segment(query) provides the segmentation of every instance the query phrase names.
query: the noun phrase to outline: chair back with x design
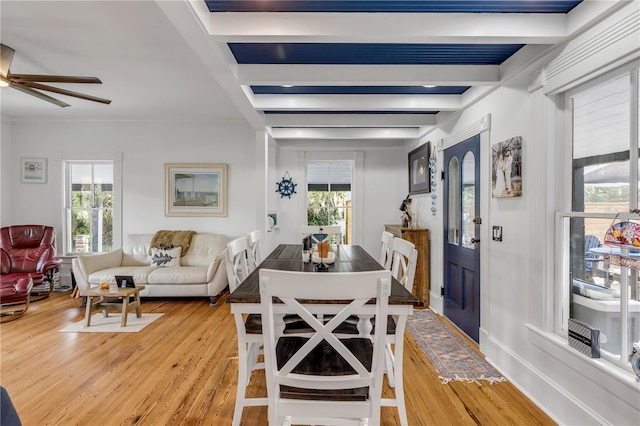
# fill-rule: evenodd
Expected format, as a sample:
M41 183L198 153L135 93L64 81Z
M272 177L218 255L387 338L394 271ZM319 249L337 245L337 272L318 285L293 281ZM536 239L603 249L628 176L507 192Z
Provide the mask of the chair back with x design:
M319 242L325 242L327 241L333 244L341 244L342 240L341 233L342 235L342 231L340 226L314 226L304 225L300 227L300 232L303 237L310 236L312 237L312 243L316 244Z
M379 258L379 263L389 270L391 269L391 267L393 256L392 247L394 236L393 234L387 231L382 231L382 235L381 240L382 244L381 251Z
M395 237L392 244L393 259L392 262L392 274L410 293L412 290L417 262L418 252L413 243L403 239Z
M367 419L369 424L379 424L384 357L385 335L391 279L389 270L362 272L319 274L261 269L260 274L261 309L263 320L264 352L269 404L269 424L362 424L362 419ZM351 315L361 315L375 319L377 326L372 336L342 335L335 329ZM284 335L277 330L276 321L285 312L299 315L315 332L310 335ZM340 300L343 304L337 305L335 315L326 323L312 312L311 305L302 304L302 300L324 302ZM274 297L283 303L274 304Z
M254 230L248 234L249 246L251 257L249 261L249 270L252 271L262 262L263 258L261 252L260 246L260 242L262 238L262 234L260 230Z

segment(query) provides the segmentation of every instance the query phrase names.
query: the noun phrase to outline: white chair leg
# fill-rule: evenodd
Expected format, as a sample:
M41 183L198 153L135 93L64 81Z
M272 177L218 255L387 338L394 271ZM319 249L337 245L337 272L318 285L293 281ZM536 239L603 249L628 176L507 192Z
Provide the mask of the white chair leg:
M395 369L394 367L395 363L395 359L391 345L387 343L385 350L385 368L389 385L391 387L395 387Z
M247 385L250 380L251 374L254 370L260 369L264 369L265 367L263 362L259 363L258 358L260 354L264 354L260 343L253 342L249 344L248 356L247 357L249 364L247 378Z
M245 405L246 386L247 386L250 374L248 373L247 346L245 342L239 342L238 347L238 378L236 399L232 426L239 426L242 416L243 409Z
M406 317L402 317L398 319L398 324L394 348L394 362L393 373L395 381L395 389L394 389L396 400L397 408L400 420L400 424L403 426L408 426L405 402L403 380L403 357L404 333L406 321Z

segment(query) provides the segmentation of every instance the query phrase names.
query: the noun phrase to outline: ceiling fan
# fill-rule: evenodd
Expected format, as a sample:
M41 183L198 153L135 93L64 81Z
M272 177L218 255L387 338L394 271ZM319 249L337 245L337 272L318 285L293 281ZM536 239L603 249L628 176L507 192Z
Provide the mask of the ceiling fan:
M84 94L47 85L41 83L70 83L103 84L98 78L94 77L68 76L42 75L26 74L14 74L10 72L10 67L15 51L14 49L3 44L0 44L0 87L10 87L62 107L66 107L70 105L39 91L46 91L97 102L106 104L110 104L111 100L106 99Z

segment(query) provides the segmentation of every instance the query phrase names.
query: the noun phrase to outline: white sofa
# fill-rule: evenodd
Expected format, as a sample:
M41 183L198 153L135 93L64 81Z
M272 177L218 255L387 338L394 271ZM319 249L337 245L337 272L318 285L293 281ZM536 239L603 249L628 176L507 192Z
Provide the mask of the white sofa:
M146 287L139 294L143 297L209 297L213 306L228 284L223 252L228 241L228 236L217 234L196 233L192 238L190 247L180 259L180 266L165 267L151 266L151 257L149 253L150 243L154 234L133 234L126 237L122 248L108 253L93 255L81 256L73 260L74 277L82 295L82 290L106 281L115 283L114 275L128 275L133 276L135 283Z

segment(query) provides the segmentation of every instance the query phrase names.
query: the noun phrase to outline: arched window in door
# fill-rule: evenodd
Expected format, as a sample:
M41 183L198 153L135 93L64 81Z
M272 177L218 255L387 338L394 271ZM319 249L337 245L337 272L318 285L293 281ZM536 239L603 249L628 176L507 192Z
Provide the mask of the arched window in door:
M462 217L462 247L475 249L475 244L474 240L475 234L475 224L473 221L475 217L476 194L475 191L475 157L473 152L467 152L462 159Z
M459 236L460 232L459 227L461 222L460 219L460 200L459 196L460 192L460 180L459 163L457 157L452 157L448 165L449 186L448 209L448 241L452 244L459 244Z

